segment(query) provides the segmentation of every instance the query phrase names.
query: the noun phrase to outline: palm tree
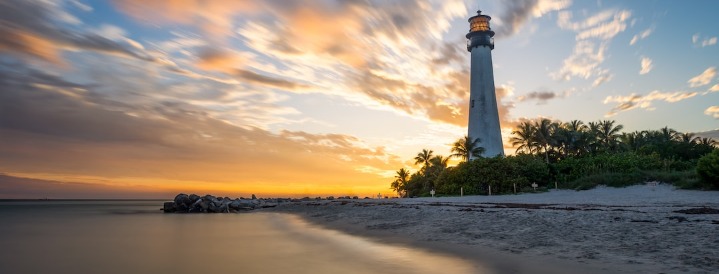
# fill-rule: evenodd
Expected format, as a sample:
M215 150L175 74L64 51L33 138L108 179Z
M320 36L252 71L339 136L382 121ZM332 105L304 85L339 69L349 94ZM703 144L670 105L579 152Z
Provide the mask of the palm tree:
M568 156L570 152L574 150L575 140L574 132L569 129L569 126L566 126L566 124L561 124L553 133L552 139L553 138L558 148L559 153L564 157Z
M582 121L578 120L573 120L568 123L565 124L567 128L571 131L575 132L579 132L586 131L587 129L587 127Z
M422 170L425 171L427 168L430 164L430 160L433 156L433 151L431 150L423 149L422 152L418 153L416 157L414 158L415 160L415 165L423 164Z
M704 145L715 147L718 143L717 141L711 138L701 138L698 142L699 144Z
M615 120L605 120L598 123L598 142L603 146L606 151L616 151L618 144L618 140L619 132L623 129L623 125L615 125Z
M440 155L439 155L432 157L429 162L430 162L431 166L432 167L436 168L441 171L447 168L448 162L450 158L451 157L444 157Z
M567 140L567 146L570 152L576 156L580 155L581 153L589 150L587 146L589 145L590 141L589 127L579 120L573 120L563 125L565 129L569 131L570 140Z
M481 154L485 152L485 148L478 145L481 141L478 137L472 141L470 141L469 137L465 135L464 137L459 139L453 143L453 146L450 151L454 153L449 156L454 157L460 158L464 161L467 161L473 158L481 157Z
M641 132L635 131L636 132L627 133L623 133L619 136L619 140L620 142L626 150L633 151L637 151L642 146L641 139L642 137Z
M395 192L397 192L400 197L404 197L406 194L406 187L409 180L410 175L409 171L403 168L401 168L401 169L397 171L395 176L395 180L392 182L391 187Z
M534 152L534 148L535 144L533 138L535 129L530 121L523 121L518 125L516 130L512 131L512 135L513 135L510 139L511 145L517 147L516 152L526 152L530 154Z
M659 134L660 139L661 137L661 142L669 142L675 139L678 133L676 130L668 128L666 125L665 127L660 129Z
M552 137L554 132L558 126L558 123L555 123L548 119L543 118L538 121L536 121L534 126L535 128L534 141L536 142L537 146L543 148L546 162L549 163L549 147L555 143Z
M677 140L678 138L680 142L689 144L693 144L698 143L701 141L701 137L695 137L695 134L691 133L682 133L677 135Z

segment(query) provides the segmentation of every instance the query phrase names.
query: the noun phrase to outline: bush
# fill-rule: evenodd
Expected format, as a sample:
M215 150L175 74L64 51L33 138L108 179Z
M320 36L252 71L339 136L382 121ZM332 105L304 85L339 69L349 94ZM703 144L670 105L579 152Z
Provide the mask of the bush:
M549 170L547 165L543 161L532 156L524 155L520 156L511 156L504 158L501 157L476 159L469 162L460 163L457 167L447 169L440 174L435 182L437 192L449 195L460 195L460 189L464 189L464 194L471 195L487 194L491 185L492 194L513 193L516 187L518 191L529 186L534 182L540 185L546 185L549 181Z
M659 156L655 154L649 155L643 155L630 152L625 153L609 154L602 154L580 158L568 158L557 163L553 166L557 171L557 180L564 183L572 182L590 176L606 174L630 174L646 170L657 170L663 167L665 164Z
M699 159L697 165L696 171L699 177L703 182L712 186L715 188L719 188L719 149L714 149L711 153L707 154Z

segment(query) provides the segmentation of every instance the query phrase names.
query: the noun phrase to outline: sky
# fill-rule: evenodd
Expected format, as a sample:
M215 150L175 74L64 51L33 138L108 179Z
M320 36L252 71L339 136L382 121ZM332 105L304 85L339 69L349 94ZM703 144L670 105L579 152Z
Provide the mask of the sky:
M417 170L412 158L424 148L449 156L450 144L466 134L469 90L469 57L464 36L470 28L467 19L479 10L492 17L491 26L496 33L492 56L502 132L508 155L514 151L507 141L514 126L524 119L546 118L562 121L615 119L627 132L668 127L683 132L714 134L719 127L719 89L718 0L672 1L617 1L523 0L519 1L299 0L231 1L172 0L62 1L9 0L0 2L0 198L171 198L178 192L246 197L253 193L259 196L392 195L389 185L399 167Z

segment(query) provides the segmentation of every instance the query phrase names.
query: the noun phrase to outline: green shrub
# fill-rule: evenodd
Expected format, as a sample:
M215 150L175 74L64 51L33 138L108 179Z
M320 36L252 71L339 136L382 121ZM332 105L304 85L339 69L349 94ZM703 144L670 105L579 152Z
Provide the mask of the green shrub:
M435 181L436 188L437 192L447 195L459 195L462 188L465 195L482 195L487 194L490 186L493 194L514 193L515 185L518 191L529 186L534 182L545 186L549 181L549 170L547 166L543 161L532 156L524 155L522 156L511 156L504 158L500 157L490 158L482 158L462 163L455 167L444 170Z
M715 149L710 153L705 155L698 160L696 171L701 181L716 188L719 188L719 149Z

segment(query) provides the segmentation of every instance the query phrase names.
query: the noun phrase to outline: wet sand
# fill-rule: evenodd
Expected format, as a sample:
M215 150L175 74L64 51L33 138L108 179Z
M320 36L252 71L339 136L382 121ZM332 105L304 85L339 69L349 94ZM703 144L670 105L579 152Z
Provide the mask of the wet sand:
M719 273L719 210L719 192L677 190L670 186L649 184L624 188L600 188L581 192L563 190L544 193L498 196L477 196L411 199L310 201L283 204L268 211L296 214L315 224L382 242L408 245L429 250L440 251L487 265L499 273Z

